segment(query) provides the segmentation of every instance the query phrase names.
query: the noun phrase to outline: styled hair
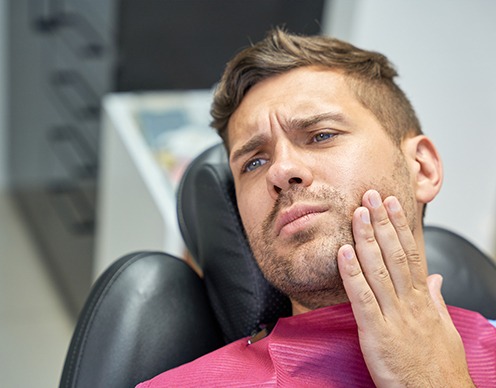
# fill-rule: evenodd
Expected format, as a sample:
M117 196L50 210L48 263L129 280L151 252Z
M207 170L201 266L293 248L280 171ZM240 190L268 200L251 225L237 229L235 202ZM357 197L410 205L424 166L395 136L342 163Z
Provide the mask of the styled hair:
M308 66L317 66L338 71L345 75L346 81L359 102L367 109L373 113L395 144L399 146L402 140L410 135L417 135L422 133L419 121L410 102L404 93L394 81L397 73L393 66L385 56L376 52L363 50L343 41L325 36L302 36L286 32L278 27L269 32L264 39L240 52L228 63L215 92L211 113L213 120L211 124L224 141L225 146L229 149L228 126L230 118L252 86L270 77L284 73L297 68Z

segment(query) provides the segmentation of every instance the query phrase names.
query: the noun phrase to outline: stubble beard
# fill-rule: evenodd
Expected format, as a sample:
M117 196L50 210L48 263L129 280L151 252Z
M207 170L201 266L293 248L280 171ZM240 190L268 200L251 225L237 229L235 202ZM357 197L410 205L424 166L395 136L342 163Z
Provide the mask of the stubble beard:
M251 246L258 263L266 279L277 288L293 300L306 307L312 309L318 308L328 304L327 300L338 301L347 301L346 295L337 265L337 251L343 244L353 244L353 238L350 221L354 210L360 202L358 198L350 204L338 190L330 188L321 188L316 192L311 192L299 186L294 186L278 198L272 210L263 223L258 236L249 239ZM333 225L308 228L291 236L283 241L279 241L274 238L274 222L281 210L300 201L322 204L332 204L324 216L333 220Z
M379 191L383 199L390 195L395 195L403 205L412 231L416 223L413 193L405 189L409 183L409 173L402 155L401 160L397 161L395 171L391 179L359 186L355 190L356 195L351 197L333 187L322 187L315 191L296 185L279 196L269 214L258 231L247 232L251 247L261 270L268 281L295 302L311 310L326 306L344 302L348 300L337 265L337 253L340 247L346 244L354 245L351 221L355 209L360 206L362 197L366 190L374 188ZM284 240L279 240L274 237L274 222L281 210L299 202L329 205L329 210L323 215L327 221L295 234Z

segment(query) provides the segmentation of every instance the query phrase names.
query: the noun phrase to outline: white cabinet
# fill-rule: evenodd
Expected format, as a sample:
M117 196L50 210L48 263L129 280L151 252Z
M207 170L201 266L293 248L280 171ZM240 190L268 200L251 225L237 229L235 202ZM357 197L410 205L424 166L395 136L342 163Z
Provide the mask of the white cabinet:
M130 252L144 250L164 251L182 257L184 250L184 245L177 222L175 188L185 167L192 158L211 145L220 142L220 137L209 127L211 91L195 91L134 94L113 94L105 97L101 145L101 164L98 186L96 245L94 279L116 259Z

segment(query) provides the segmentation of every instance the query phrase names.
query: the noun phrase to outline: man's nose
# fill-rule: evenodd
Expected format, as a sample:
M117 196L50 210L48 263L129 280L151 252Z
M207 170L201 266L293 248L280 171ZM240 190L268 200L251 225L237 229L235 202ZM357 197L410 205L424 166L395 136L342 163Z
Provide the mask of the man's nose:
M273 156L271 164L266 177L268 191L275 200L280 193L289 189L294 185L301 185L305 187L310 186L313 181L313 175L308 160L308 155L305 155L304 150L295 149L290 146L281 146L276 151Z

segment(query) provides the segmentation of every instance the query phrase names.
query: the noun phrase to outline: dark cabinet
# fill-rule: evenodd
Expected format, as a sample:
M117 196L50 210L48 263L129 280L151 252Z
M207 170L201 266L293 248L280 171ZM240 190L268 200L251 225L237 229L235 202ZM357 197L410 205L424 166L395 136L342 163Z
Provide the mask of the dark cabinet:
M112 75L115 58L110 26L115 24L115 3L110 1L13 0L8 3L9 23L9 44L8 48L9 72L9 176L13 194L72 313L79 311L91 285L98 169L100 100L103 95L114 89Z
M71 311L75 314L80 310L92 282L92 271L99 157L100 101L105 94L117 91L134 91L211 88L218 79L228 58L241 47L261 38L271 26L285 24L289 30L308 33L319 33L324 1L275 0L10 0L8 4L9 22L8 54L9 62L9 178L16 200Z

